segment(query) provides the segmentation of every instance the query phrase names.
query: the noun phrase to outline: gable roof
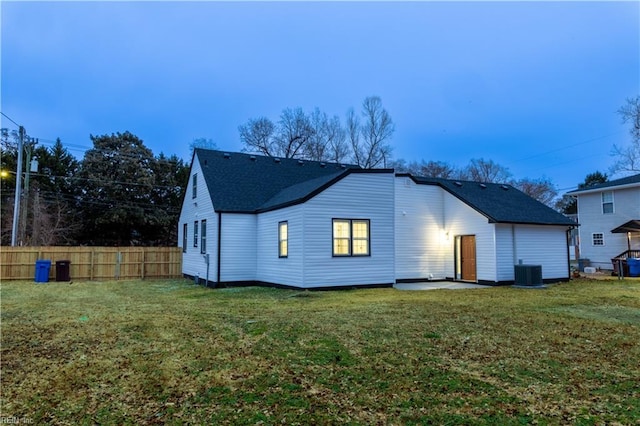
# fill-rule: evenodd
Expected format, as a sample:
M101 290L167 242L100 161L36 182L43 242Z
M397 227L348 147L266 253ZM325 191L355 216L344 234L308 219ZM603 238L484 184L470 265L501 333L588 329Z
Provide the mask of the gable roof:
M591 192L595 192L605 188L609 188L625 186L640 186L640 174L637 174L599 184L593 185L588 187L570 191L566 194L572 194L574 195Z
M213 203L214 209L219 212L252 213L270 210L299 202L325 188L355 171L364 171L358 166L293 159L277 158L258 155L203 149L195 149L194 157L199 163Z
M416 184L433 185L439 186L477 211L489 219L489 223L501 223L576 226L575 222L510 185L490 183L483 183L468 181L458 181L438 178L416 177L405 174L403 176L409 176Z

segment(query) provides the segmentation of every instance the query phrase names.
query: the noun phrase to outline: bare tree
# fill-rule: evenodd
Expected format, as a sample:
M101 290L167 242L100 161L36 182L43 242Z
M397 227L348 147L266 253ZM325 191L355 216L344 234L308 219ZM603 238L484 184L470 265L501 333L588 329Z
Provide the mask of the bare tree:
M380 98L376 96L366 97L363 102L361 114L362 116L362 122L359 121L351 109L347 115L347 130L352 149L353 160L358 165L364 168L374 168L379 166L386 167L387 162L391 160L392 147L388 143L395 131L395 127L389 114L383 106Z
M510 180L512 175L507 168L496 163L491 160L485 160L481 158L479 159L472 159L466 168L461 171L460 176L461 178L477 182L496 183L508 183Z
M303 156L304 148L312 138L314 131L309 118L300 107L295 109L287 108L282 112L274 140L278 155L287 158L298 158Z
M240 138L245 147L248 151L257 152L269 156L279 155L276 152L277 148L274 143L273 136L275 132L275 126L272 121L265 117L261 117L257 119L251 119L244 125L238 127Z
M531 197L552 208L556 206L558 193L550 179L545 177L538 179L531 179L525 178L512 182L513 186Z
M617 112L621 116L623 123L630 123L630 127L629 132L631 136L631 140L628 145L624 146L613 145L612 154L617 159L611 168L611 173L624 172L640 172L640 95L633 98L627 98L626 105L622 106Z

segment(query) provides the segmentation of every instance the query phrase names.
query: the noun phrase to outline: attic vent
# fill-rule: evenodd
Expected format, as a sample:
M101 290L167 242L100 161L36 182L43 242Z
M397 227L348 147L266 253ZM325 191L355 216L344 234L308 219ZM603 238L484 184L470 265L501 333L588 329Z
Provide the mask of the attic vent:
M505 191L509 190L509 187L508 186L503 184L502 186L501 184L501 189L505 190Z
M251 162L252 161L256 161L256 156L252 155L250 157Z
M230 158L230 154L228 153L224 153L223 156L225 159L229 159Z
M274 162L276 163L280 163L281 161L281 159L279 158L274 158Z
M483 183L481 183L479 184L480 188L485 189L487 188L487 185Z
M324 168L325 166L326 168L326 163L325 162L321 162L320 165L320 167Z
M304 163L303 160L298 160L298 164L301 165Z
M462 187L463 186L461 182L457 181L456 182L455 180L454 185L458 187Z

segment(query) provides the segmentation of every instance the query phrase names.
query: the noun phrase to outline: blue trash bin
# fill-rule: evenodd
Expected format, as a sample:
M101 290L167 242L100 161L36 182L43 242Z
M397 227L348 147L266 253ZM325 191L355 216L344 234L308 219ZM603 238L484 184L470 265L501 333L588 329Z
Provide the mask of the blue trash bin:
M629 258L628 257L627 262L629 269L629 275L632 277L640 277L640 258Z
M49 282L49 276L51 265L51 260L37 260L35 267L35 283L44 283Z

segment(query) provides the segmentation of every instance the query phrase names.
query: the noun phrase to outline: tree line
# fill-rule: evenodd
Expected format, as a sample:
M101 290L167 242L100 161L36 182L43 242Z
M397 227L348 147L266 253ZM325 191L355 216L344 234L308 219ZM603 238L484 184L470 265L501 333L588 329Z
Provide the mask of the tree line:
M80 161L70 154L59 139L50 147L41 146L29 140L24 148L38 161L38 170L29 174L30 179L21 195L21 215L17 231L19 245L118 245L177 246L177 224L184 192L188 183L189 165L175 155L154 154L136 135L125 132L91 137L93 145ZM428 177L510 184L541 202L566 214L576 213L575 199L565 196L560 198L553 182L545 177L516 179L507 168L491 160L471 159L467 165L459 168L445 162L432 160L408 161L393 158L392 138L395 128L392 118L377 95L364 99L359 113L349 108L343 123L339 116L330 116L316 108L309 115L300 108L285 108L276 122L266 117L251 119L237 129L245 151L270 156L356 164L364 168L393 168L397 171ZM0 244L8 245L11 240L16 172L4 174L16 170L17 148L17 135L3 132L0 141L0 168L4 173L0 180L1 222ZM613 147L612 154L617 159L610 172L640 172L640 96L630 99L618 112L624 123L630 123L631 144ZM596 172L586 176L579 189L607 181L607 174ZM217 148L213 139L195 139L189 147Z
M136 135L126 132L110 135L90 136L94 146L86 152L82 160L78 160L64 147L59 139L51 147L39 146L29 141L25 148L38 163L38 170L29 174L29 184L22 192L17 245L42 245L177 246L177 226L183 194L188 180L189 166L176 156L154 155ZM15 173L2 177L2 231L0 236L2 245L8 245L11 240L13 217ZM16 170L17 148L16 135L5 135L2 139L2 170Z

